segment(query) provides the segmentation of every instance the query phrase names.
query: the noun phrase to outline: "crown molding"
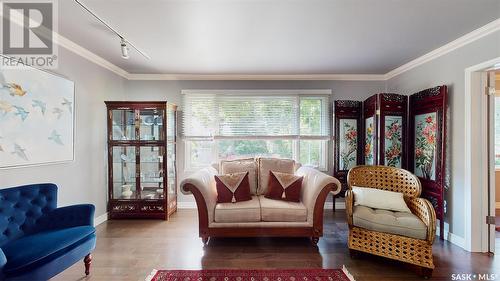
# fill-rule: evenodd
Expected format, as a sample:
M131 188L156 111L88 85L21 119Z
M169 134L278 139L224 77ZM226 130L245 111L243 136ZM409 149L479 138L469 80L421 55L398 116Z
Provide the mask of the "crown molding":
M236 74L128 74L127 78L130 80L332 80L355 81L384 81L386 77L382 74L276 74L262 75L258 74L254 75Z
M240 80L244 81L257 80L327 80L350 81L386 81L423 64L453 51L488 35L500 30L500 18L499 18L440 47L394 69L385 74L271 74L267 75L255 74L159 74L140 74L130 73L63 36L55 32L55 43L112 72L128 80L142 80L146 81L159 80Z
M72 41L69 39L57 33L55 33L54 39L55 43L62 47L63 47L70 51L108 70L128 80L129 73L125 70L119 67L98 55Z
M464 46L477 40L483 37L500 30L500 18L481 27L458 38L440 47L417 58L385 74L385 80L388 80L425 63L433 60L444 55Z

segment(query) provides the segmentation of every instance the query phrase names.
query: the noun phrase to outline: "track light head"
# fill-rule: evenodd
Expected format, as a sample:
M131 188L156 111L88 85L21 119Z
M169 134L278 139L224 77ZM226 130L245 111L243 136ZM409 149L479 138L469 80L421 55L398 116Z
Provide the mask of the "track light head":
M129 50L126 42L124 38L121 38L121 48L122 58L125 59L129 59Z

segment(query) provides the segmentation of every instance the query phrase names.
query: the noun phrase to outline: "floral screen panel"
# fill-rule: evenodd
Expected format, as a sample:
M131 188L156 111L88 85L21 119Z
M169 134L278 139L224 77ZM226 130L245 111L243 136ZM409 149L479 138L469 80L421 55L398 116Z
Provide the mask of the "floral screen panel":
M358 142L357 121L356 119L340 119L339 121L340 149L339 147L340 153L339 165L341 170L348 170L353 167L357 165L357 146Z
M385 135L385 142L384 165L389 166L401 168L402 151L403 120L403 116L385 116Z
M365 119L365 146L364 150L365 164L368 165L374 165L374 147L375 143L374 126L374 117L370 117Z
M415 115L415 131L414 170L416 175L422 178L430 180L436 180L436 137L437 129L436 112L432 112L430 113Z

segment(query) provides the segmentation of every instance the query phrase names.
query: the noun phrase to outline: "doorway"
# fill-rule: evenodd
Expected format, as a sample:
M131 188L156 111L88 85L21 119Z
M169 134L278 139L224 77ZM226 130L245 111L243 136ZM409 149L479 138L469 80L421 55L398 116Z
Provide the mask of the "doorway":
M465 167L463 180L466 187L464 191L465 228L463 249L474 252L495 252L496 233L495 226L496 203L495 176L495 95L496 91L487 85L494 86L495 80L493 72L500 71L500 56L465 69L465 101L464 114L465 122L464 131L465 135L464 156L464 163Z
M494 241L494 245L489 248L494 248L494 252L500 251L500 70L493 70L486 73L487 86L492 100L493 105L489 107L493 109L493 140L494 152L493 156L494 166L494 176L490 185L490 189L495 189L493 193L490 190L490 194L494 194L494 198L490 198L495 201L495 235L489 239Z

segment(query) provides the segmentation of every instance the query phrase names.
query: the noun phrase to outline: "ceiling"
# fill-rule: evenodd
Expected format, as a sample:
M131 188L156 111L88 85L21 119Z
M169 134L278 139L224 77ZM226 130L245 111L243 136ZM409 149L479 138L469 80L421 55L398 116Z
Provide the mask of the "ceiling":
M500 17L500 0L423 0L415 1L393 0L143 0L80 0L151 57L149 61L132 50L130 60L121 59L119 39L94 19L72 0L59 1L59 33L130 73L197 74L246 74L250 75L281 74L383 74L486 24Z

